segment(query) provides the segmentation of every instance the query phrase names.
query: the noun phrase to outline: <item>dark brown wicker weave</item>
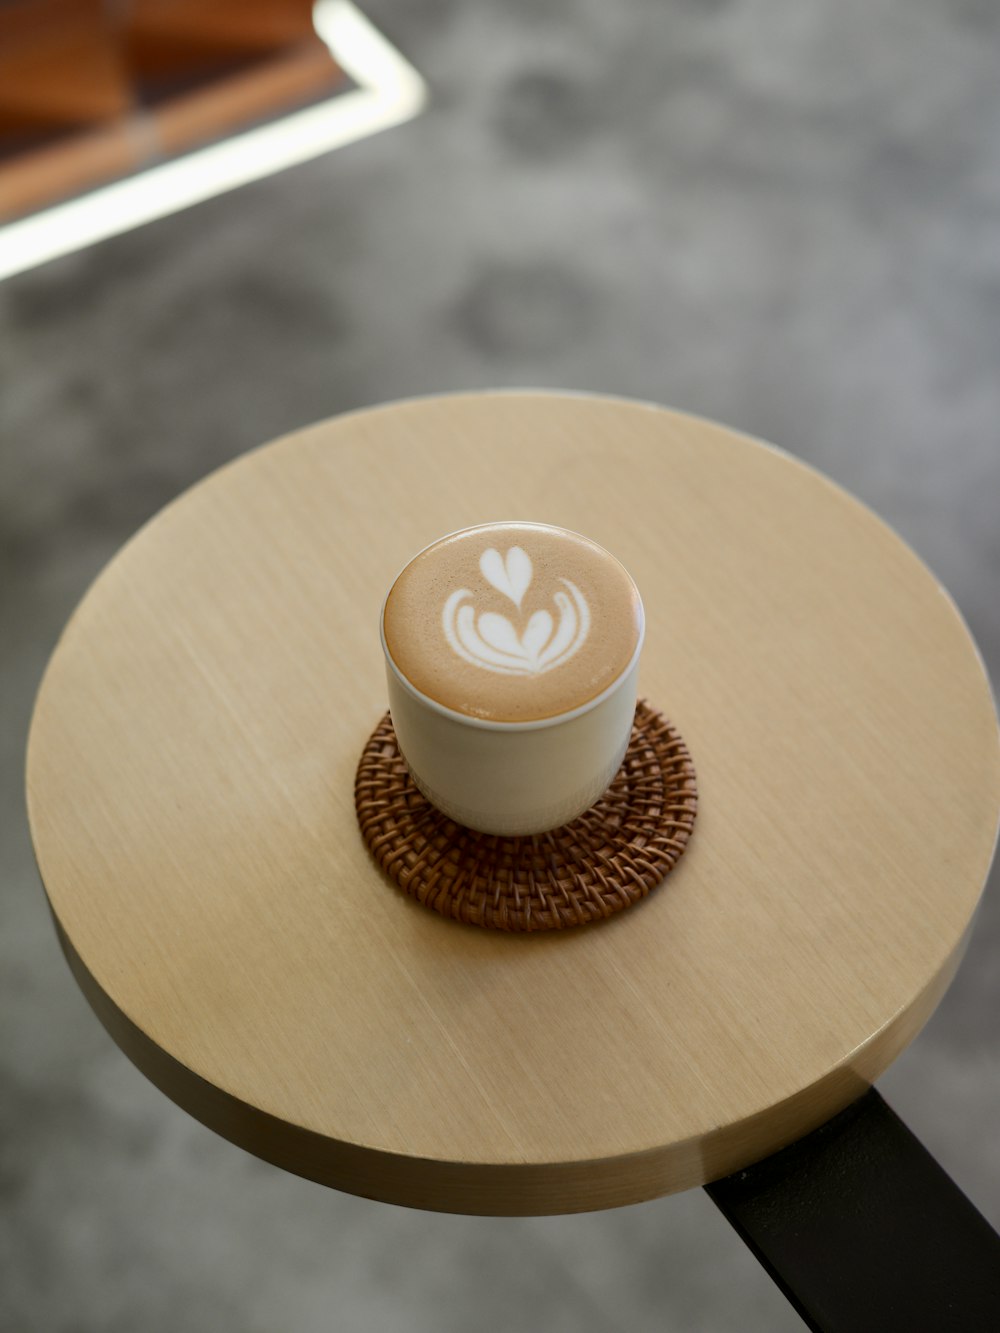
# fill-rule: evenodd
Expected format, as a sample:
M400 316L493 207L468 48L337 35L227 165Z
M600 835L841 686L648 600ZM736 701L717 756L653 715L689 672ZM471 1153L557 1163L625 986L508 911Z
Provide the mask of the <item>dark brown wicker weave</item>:
M507 837L477 833L455 823L432 806L415 787L400 754L388 712L368 740L358 767L355 786L356 810L363 837L378 864L406 892L427 907L462 922L507 931L534 931L567 928L607 917L646 896L667 875L685 850L695 820L697 797L694 767L682 737L662 715L640 700L625 761L607 793L583 815L557 830L525 837Z

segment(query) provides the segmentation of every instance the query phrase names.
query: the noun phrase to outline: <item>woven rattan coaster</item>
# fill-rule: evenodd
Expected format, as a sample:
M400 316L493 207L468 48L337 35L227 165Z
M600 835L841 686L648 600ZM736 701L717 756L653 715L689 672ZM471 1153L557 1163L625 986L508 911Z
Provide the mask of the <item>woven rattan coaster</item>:
M684 851L693 827L697 805L695 772L687 747L676 729L658 712L640 700L626 757L608 792L590 809L567 825L547 833L523 837L507 837L477 833L455 823L432 806L415 787L399 751L388 712L368 740L358 767L355 786L356 811L363 836L378 864L405 892L441 914L467 923L507 931L534 931L567 928L610 916L644 897L665 878Z

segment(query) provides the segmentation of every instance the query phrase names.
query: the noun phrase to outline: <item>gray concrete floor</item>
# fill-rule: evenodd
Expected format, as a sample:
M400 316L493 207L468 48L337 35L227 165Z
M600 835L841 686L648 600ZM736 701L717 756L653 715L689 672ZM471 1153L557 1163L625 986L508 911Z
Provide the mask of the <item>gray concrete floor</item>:
M786 1330L801 1325L701 1192L594 1216L525 1220L460 1219L409 1212L332 1193L263 1165L202 1129L146 1083L105 1036L69 979L47 917L24 826L21 765L32 694L62 624L97 570L148 515L212 468L278 433L355 406L436 390L524 384L600 390L659 401L730 422L806 458L872 505L912 544L955 595L996 679L1000 666L1000 13L990 0L671 0L410 0L372 0L365 10L431 80L434 103L420 121L0 285L0 540L2 544L2 760L0 764L0 1329L85 1333L191 1330L490 1330ZM934 1020L879 1086L994 1224L1000 1224L1000 905L994 881L964 966Z

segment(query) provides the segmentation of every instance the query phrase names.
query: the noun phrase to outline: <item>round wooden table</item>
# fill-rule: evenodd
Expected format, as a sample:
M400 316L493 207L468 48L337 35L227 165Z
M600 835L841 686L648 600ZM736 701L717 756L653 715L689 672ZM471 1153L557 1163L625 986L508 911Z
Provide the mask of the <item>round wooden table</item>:
M250 453L197 484L135 536L95 582L65 630L40 687L27 754L29 813L39 865L67 958L86 996L119 1045L173 1100L233 1142L286 1169L360 1195L430 1209L503 1215L575 1211L626 1204L709 1181L757 1160L822 1123L862 1092L918 1032L955 972L992 856L1000 801L1000 752L991 693L972 639L948 596L912 551L867 508L795 458L717 425L651 406L591 396L511 392L422 399L344 416ZM386 706L377 614L383 594L406 559L439 535L466 525L512 517L561 524L588 534L617 554L638 581L649 620L639 690L680 728L697 766L700 806L692 842L675 872L643 902L602 924L543 935L508 936L450 922L408 900L372 863L356 827L352 786L360 749Z

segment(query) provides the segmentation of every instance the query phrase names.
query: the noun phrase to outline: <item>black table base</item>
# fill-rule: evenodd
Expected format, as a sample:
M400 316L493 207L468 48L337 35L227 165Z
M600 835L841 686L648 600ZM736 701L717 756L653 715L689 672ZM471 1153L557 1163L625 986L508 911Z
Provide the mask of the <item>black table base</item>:
M805 1320L820 1333L1000 1333L1000 1237L874 1089L812 1134L755 1165L705 1187L707 1192Z

